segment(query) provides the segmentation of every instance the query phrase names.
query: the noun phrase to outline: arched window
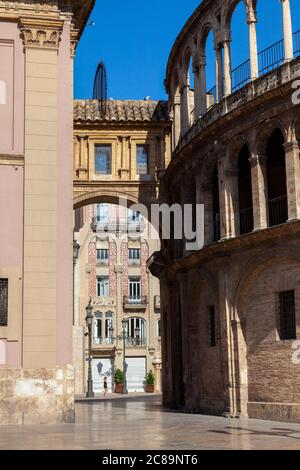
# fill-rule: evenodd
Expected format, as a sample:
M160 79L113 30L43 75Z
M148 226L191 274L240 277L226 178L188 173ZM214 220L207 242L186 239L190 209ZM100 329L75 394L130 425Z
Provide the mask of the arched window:
M232 11L230 20L231 42L232 73L232 90L233 92L244 86L250 80L250 63L249 59L250 55L249 48L249 26L246 21L247 17L245 2L242 0L235 6L233 13Z
M239 154L238 161L238 180L239 202L240 226L240 233L241 235L252 231L254 226L253 217L252 187L251 180L251 168L249 160L250 156L249 150L247 145L244 145L241 150Z
M130 346L138 347L145 346L146 344L146 322L144 319L140 318L129 318L127 321L126 329L127 341L127 345Z
M269 139L267 144L266 151L267 163L266 161L268 199L269 219L269 226L277 225L286 222L288 218L287 193L286 174L284 143L284 138L281 130L279 129L274 130Z
M215 166L213 176L212 194L213 198L213 240L217 242L220 238L220 213L219 192L219 185L218 168L216 164Z
M202 45L202 60L205 63L204 68L204 75L203 80L205 80L206 91L205 102L206 100L205 106L207 110L218 101L217 97L216 74L216 55L214 45L214 36L213 31L208 29L204 34L204 37Z

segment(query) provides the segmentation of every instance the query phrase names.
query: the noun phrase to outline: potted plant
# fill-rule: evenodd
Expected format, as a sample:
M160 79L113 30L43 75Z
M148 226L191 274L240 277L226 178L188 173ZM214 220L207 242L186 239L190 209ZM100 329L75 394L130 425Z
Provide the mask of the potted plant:
M115 393L122 393L123 385L123 372L119 369L118 368L115 372L114 376L115 388Z
M151 369L147 374L146 376L145 391L147 393L154 393L155 376L154 375Z

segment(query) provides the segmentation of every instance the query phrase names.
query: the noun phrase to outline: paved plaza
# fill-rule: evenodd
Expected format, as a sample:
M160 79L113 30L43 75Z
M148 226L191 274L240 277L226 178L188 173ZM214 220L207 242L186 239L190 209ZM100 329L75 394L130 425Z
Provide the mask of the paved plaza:
M164 410L161 405L159 396L149 397L134 397L127 399L109 399L92 403L76 403L76 415L77 421L75 425L12 426L7 426L0 428L0 449L49 449L68 450L111 449L115 450L130 449L194 450L203 449L300 449L300 425L283 423L244 419L236 420L207 416L177 413Z

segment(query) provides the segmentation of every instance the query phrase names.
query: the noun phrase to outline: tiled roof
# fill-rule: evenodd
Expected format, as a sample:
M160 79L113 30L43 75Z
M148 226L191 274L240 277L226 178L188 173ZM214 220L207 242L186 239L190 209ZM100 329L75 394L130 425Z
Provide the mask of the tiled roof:
M74 103L74 121L107 122L166 122L169 120L168 111L168 105L166 101L135 100L113 100L107 101L107 106L106 115L103 117L100 112L100 102L97 100L76 100Z

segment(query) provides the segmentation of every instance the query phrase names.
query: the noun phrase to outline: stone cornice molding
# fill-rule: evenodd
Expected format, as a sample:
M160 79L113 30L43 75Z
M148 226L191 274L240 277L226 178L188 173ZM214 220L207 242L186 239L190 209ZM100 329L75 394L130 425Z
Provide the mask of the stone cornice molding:
M39 48L58 49L63 27L63 21L56 19L28 18L26 17L21 17L19 20L19 25L22 36L23 41L25 48Z

